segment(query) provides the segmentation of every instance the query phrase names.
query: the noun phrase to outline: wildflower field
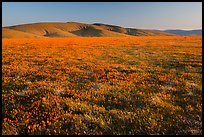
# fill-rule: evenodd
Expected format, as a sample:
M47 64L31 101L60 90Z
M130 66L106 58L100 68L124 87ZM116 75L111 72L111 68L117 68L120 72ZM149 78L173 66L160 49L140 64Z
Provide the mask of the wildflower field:
M2 39L2 134L16 134L21 135L25 134L34 135L54 134L61 135L121 135L134 134L138 135L163 134L202 134L202 36L139 36L137 37L120 37L116 38L106 37L63 38L10 39Z

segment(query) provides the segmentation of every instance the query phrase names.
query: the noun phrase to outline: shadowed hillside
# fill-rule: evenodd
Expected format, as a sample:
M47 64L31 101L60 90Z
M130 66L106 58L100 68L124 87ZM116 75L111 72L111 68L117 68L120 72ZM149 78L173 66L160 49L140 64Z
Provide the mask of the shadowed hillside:
M150 30L140 29L128 28L124 28L119 26L104 24L96 23L93 25L96 25L102 27L104 29L116 32L125 34L135 36L155 36L153 35L162 36L168 36L168 35L170 36L175 35L170 33L160 31L158 30Z
M175 34L172 34L156 30L147 30L139 29L125 28L118 26L109 25L96 23L97 24L88 24L73 22L61 23L63 22L47 23L42 22L42 23L23 24L14 26L6 27L3 28L2 33L3 33L2 38L25 38L46 37L79 37L77 36L84 37L114 37L135 36L155 36L153 35L160 36L164 36L173 35Z

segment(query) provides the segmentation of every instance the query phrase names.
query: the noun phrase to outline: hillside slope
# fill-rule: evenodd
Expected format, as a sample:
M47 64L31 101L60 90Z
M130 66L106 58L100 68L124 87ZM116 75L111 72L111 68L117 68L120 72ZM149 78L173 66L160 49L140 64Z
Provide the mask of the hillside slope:
M160 36L168 36L175 35L167 32L163 32L158 30L151 30L141 29L129 28L125 28L118 26L114 25L110 25L106 24L95 23L94 25L96 25L102 27L104 29L116 32L125 34L135 36L155 36L153 35Z
M7 28L3 28L2 31L2 38L37 38L41 37L41 36L29 33L16 30Z
M3 33L2 38L19 38L26 37L24 38L41 37L91 37L116 37L137 36L155 36L153 35L160 36L174 35L169 33L156 30L147 30L139 29L125 28L118 26L103 24L89 24L74 22L66 22L68 23L58 22L53 23L51 22L41 22L43 23L39 23L25 24L7 27L4 27L2 33Z

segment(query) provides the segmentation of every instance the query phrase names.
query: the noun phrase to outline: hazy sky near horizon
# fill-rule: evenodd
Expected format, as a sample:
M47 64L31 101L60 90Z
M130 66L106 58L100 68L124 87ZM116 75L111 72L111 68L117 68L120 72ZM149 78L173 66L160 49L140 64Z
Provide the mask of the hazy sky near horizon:
M68 22L72 21L77 22L92 24L93 23L102 23L107 24L118 25L124 27L136 28L147 29L158 29L162 30L167 29L202 29L202 2L2 2L2 26L9 26L21 24L40 22Z

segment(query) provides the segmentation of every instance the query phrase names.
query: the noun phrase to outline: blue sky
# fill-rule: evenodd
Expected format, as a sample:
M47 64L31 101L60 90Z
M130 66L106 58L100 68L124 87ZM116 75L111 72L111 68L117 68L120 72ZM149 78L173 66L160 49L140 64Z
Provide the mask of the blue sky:
M159 30L168 29L198 29L202 28L202 2L138 2L15 2L3 2L2 7L2 26L8 26L22 24L38 22L67 22L72 21L84 23L103 23L108 24L119 25L125 27L135 28L152 29L161 29Z

